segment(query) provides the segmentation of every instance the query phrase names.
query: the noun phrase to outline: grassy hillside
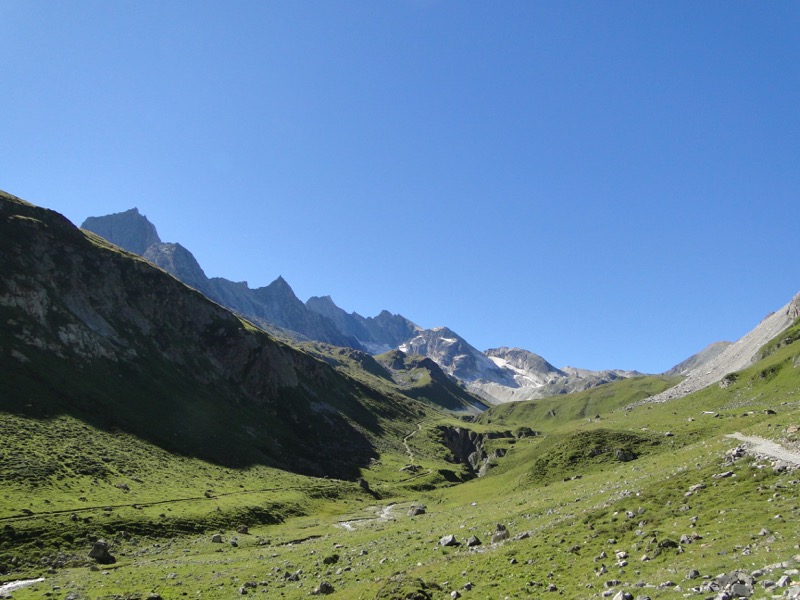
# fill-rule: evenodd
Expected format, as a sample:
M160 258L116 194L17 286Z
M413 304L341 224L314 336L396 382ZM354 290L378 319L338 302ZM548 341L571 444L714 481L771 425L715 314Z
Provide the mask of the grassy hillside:
M65 561L42 583L13 593L15 598L38 598L55 585L63 592L94 598L198 595L233 599L243 591L279 598L305 598L325 580L340 598L449 598L452 590L468 598L536 597L552 593L569 598L599 598L608 590L658 598L710 597L714 594L691 591L734 569L763 570L757 579L774 581L797 564L797 535L800 530L797 473L773 467L772 461L749 453L733 461L726 455L740 443L724 435L738 431L797 445L800 440L790 425L800 425L800 349L788 344L732 379L736 380L666 404L618 404L612 393L599 400L601 419L566 419L588 405L587 393L560 398L561 421L556 428L536 400L503 417L503 427L527 427L541 435L491 440L509 449L487 476L464 483L415 490L375 478L391 470L377 464L366 472L383 497L377 498L350 482L312 480L265 469L227 469L179 458L124 441L153 473L139 484L115 470L107 483L93 484L89 475L75 481L75 489L96 495L96 502L54 497L52 509L71 510L82 506L77 527L69 512L45 517L40 487L19 492L17 508L36 512L5 521L16 529L40 522L41 532L67 532L54 540L83 561L94 536L110 538L117 562L94 571ZM198 498L148 506L171 488L164 470L187 473L173 483ZM486 433L496 424L492 412L507 413L506 406L494 408L473 425ZM143 515L164 525L164 532L135 530ZM627 399L642 396L623 381L607 387ZM509 540L490 543L498 522L508 528ZM438 540L450 533L460 545L442 548ZM438 422L423 422L412 442L431 430ZM426 514L408 517L410 505L426 505ZM638 385L654 394L662 384L641 380ZM621 460L612 452L619 447L636 454ZM387 451L375 463L405 458ZM15 574L39 575L45 570L40 565ZM116 507L136 497L142 508ZM482 544L469 549L464 542L474 534ZM223 544L211 542L213 531L222 531ZM119 480L131 483L129 492L114 487ZM235 532L239 524L250 524L247 535ZM273 519L263 516L264 506L272 506ZM438 421L469 427L463 420ZM6 550L2 560L8 564L11 552Z

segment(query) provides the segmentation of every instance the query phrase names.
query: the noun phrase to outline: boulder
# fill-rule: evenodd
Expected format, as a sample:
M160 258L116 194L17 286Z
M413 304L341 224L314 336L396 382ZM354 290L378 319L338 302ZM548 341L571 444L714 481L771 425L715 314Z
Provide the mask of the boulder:
M116 562L116 559L109 553L109 544L104 540L97 540L93 545L89 553L89 557L102 564L112 564Z
M510 535L505 525L497 524L496 529L492 536L491 543L498 543L502 541L507 540L510 536Z
M333 585L326 581L322 581L313 591L312 594L317 595L324 595L331 594L335 591Z
M442 537L439 541L439 545L445 547L459 545L454 535L450 534Z

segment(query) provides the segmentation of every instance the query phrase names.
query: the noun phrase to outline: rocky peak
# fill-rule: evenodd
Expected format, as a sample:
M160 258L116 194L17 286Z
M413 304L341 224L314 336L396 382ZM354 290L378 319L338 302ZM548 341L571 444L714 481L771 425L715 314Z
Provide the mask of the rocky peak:
M275 301L279 301L283 300L291 302L293 304L302 303L297 297L293 290L286 280L281 275L272 282L266 286L255 290L261 297L270 297Z
M402 344L399 349L409 354L418 354L426 356L432 359L448 374L466 382L478 380L508 380L507 376L490 360L453 331L446 327L438 327L433 329L415 331L416 335Z
M188 249L177 243L156 243L148 247L142 256L146 259L170 273L188 285L202 291L206 290L208 281L206 275L197 261Z
M133 208L126 211L99 217L88 217L80 227L93 232L122 248L136 254L143 255L150 246L161 242L155 227L145 216L140 214L137 208Z
M508 366L516 370L522 370L528 373L535 373L544 376L565 376L562 370L556 368L542 357L532 352L519 348L502 347L486 350L485 353L493 362L499 366Z
M309 307L314 306L314 310L321 312L324 310L332 311L343 310L337 306L330 295L323 296L311 296L306 303Z

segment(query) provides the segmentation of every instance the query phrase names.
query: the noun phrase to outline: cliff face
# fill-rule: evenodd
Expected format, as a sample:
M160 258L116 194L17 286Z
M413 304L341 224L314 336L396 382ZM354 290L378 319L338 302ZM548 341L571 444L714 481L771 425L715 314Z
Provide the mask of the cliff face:
M177 452L193 454L221 463L235 465L261 462L318 475L355 476L358 468L375 455L370 436L379 426L361 401L363 392L325 364L243 324L236 316L142 259L114 248L97 236L80 231L60 215L28 204L6 194L0 194L0 253L4 257L0 296L0 409L43 417L64 412L77 415L101 427L125 429ZM402 417L403 407L387 400L387 409Z

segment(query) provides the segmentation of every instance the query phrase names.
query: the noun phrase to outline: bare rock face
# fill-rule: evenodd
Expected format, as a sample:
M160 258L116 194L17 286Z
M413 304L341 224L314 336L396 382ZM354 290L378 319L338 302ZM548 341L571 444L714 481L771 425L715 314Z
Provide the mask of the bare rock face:
M498 448L491 452L487 452L484 445L486 439L513 438L514 434L510 431L492 431L481 433L462 427L440 426L436 428L441 436L441 441L450 451L454 462L465 465L468 469L471 475L480 477L486 474L491 467L493 460L503 457L506 453L504 449Z

